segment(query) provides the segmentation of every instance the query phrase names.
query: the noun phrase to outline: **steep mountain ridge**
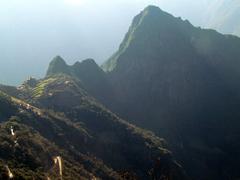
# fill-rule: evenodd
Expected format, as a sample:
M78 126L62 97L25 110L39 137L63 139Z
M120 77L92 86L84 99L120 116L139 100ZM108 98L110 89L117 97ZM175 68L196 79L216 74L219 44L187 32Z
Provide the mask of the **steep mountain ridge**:
M111 94L111 88L109 83L106 78L106 74L104 72L96 63L93 59L87 59L80 62L79 61L72 65L67 65L65 61L59 56L56 56L50 63L46 76L49 76L57 74L67 74L81 81L82 87L88 92L99 99L104 102L107 98L108 99Z
M157 7L149 6L134 18L133 22L118 50L102 67L107 72L107 76L114 92L114 103L105 105L120 116L139 126L152 130L160 136L166 138L175 150L177 157L181 160L193 179L226 179L229 175L235 178L240 176L236 169L239 158L239 153L234 153L235 161L230 152L236 152L239 146L233 147L226 146L230 141L234 144L238 144L239 136L237 132L240 127L238 120L240 118L240 114L238 109L240 105L239 96L240 85L239 84L240 75L239 71L240 63L240 40L237 36L223 35L213 30L196 28L189 23L164 12ZM194 158L189 160L189 155ZM204 170L204 174L200 170Z
M162 96L158 101L164 106L170 106L185 100L182 104L191 104L197 102L202 101L208 92L213 92L216 88L220 91L215 99L221 98L228 92L232 91L232 86L239 89L239 85L235 83L239 78L240 73L238 72L239 60L239 53L238 48L240 45L239 39L231 36L223 36L211 30L203 30L195 28L186 21L182 21L166 13L162 12L159 8L150 6L134 19L133 24L129 31L130 32L135 29L134 37L130 37L128 32L119 50L126 49L120 56L113 57L105 64L110 64L117 59L117 66L113 69L108 69L109 72L108 77L110 78L116 93L116 101L125 113L128 107L138 106L149 102L148 97L156 93L150 91L165 91L157 93ZM141 120L144 116L145 112L141 113L141 108L135 114L139 111L139 119L135 117L128 118ZM125 48L122 47L126 41L130 44ZM136 24L137 19L141 22L140 26ZM149 104L149 108L153 108L153 104ZM155 102L158 97L152 97ZM188 92L195 93L189 96ZM221 46L225 44L229 45L227 47ZM228 53L232 57L227 57ZM173 107L173 111L177 108ZM230 50L233 46L235 48Z

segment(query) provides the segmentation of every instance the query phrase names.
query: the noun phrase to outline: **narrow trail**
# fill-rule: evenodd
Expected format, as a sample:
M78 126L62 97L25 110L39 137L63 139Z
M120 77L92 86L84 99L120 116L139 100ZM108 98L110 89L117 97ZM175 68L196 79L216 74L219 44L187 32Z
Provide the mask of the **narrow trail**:
M13 177L13 174L7 165L5 166L8 173L8 175L9 179L13 179L14 175Z
M40 109L29 104L19 99L12 97L11 96L12 101L16 103L22 108L26 110L27 110L31 111L39 116L42 116L43 114L41 110L42 109Z
M97 180L97 179L94 175L93 178L90 180Z
M43 117L47 116L42 110L27 103L22 100L12 97L11 96L11 100L15 103L19 105L21 111L30 111L39 116ZM53 158L54 166L55 168L56 166L59 172L56 174L59 174L61 180L63 180L63 165L62 158L59 156L57 156ZM14 128L12 125L10 128L10 133L14 140L15 145L18 145L16 133L15 134ZM9 179L13 179L14 178L13 174L7 165L6 166L5 165L6 169L7 170ZM48 175L46 178L47 180L51 180L51 179Z
M11 135L14 136L15 136L14 130L12 125L10 129L11 131Z
M16 133L14 131L14 127L12 125L10 129L11 134L14 139L14 142L15 146L19 145L17 140Z
M62 162L62 158L60 156L56 156L53 160L54 160L54 164L57 165L58 165L59 170L59 174L61 179L62 180L63 172Z

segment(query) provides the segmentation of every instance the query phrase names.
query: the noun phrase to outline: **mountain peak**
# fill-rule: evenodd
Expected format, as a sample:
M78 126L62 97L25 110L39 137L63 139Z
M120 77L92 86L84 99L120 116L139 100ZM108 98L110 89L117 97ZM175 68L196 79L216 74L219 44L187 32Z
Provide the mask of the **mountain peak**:
M83 78L80 76L88 76L92 73L95 74L95 73L99 74L100 73L101 75L104 74L104 73L94 60L90 58L86 59L82 61L78 61L73 64L74 65L69 65L65 62L63 58L59 56L56 56L50 63L47 72L46 76L49 76L57 74L65 74L76 77L80 79Z
M143 11L134 18L130 27L127 33L118 50L102 67L105 71L110 72L115 69L116 65L120 63L122 55L127 51L133 48L136 49L133 51L145 53L145 47L149 48L147 49L156 48L151 46L153 46L160 43L160 39L166 40L168 37L177 36L173 34L179 30L185 23L181 19L177 18L166 12L161 10L160 8L156 6L151 5L146 7Z
M54 59L50 62L49 67L47 71L47 76L48 76L60 73L64 73L68 74L69 72L68 66L64 60L61 56L55 56L57 57L53 58Z
M146 7L143 11L162 11L158 6L152 5L150 5Z
M83 80L86 78L89 80L86 81L89 81L90 80L87 78L91 77L97 79L100 77L104 76L104 72L102 70L93 59L86 59L80 62L79 61L74 64L74 65L70 67L72 75L73 75Z
M65 61L61 56L57 55L57 56L53 58L52 63L65 64L67 63Z
M80 62L78 60L74 65L70 66L71 72L74 75L78 77L82 77L87 75L88 76L95 74L99 74L98 75L103 73L101 69L96 63L93 59L86 59Z
M96 66L96 63L93 59L89 58L84 60L83 59L82 63L95 64Z
M90 66L94 65L92 66L97 66L96 62L92 59L90 58L88 59L86 59L80 62L81 61L76 61L78 62L74 63L73 67L75 68L79 67L83 65L92 65Z
M150 5L148 6L139 14L147 17L149 16L153 16L150 18L154 18L154 20L158 20L156 19L161 20L157 18L161 18L158 16L167 17L173 17L172 15L164 11L160 8L158 6Z

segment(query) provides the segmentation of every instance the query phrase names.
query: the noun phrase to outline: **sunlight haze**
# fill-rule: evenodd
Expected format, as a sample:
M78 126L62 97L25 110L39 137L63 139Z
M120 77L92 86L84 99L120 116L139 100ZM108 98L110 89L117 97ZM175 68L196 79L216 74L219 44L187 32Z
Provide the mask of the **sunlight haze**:
M31 75L38 78L43 76L50 60L57 55L61 55L67 62L71 64L78 60L80 61L87 58L93 58L99 65L106 60L116 51L119 45L128 29L133 17L148 5L152 4L158 6L162 9L176 16L180 16L184 19L188 19L195 25L201 25L202 20L199 15L210 0L204 0L195 2L188 0L182 0L180 4L178 0L113 0L103 0L99 1L95 0L24 0L2 0L0 3L0 19L1 27L0 31L1 35L0 48L0 83L18 84ZM4 80L3 74L9 78Z

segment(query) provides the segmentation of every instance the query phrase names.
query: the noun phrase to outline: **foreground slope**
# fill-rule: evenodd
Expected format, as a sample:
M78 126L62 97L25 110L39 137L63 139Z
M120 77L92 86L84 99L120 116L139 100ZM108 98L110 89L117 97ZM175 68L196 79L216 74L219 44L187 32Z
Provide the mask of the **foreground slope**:
M10 174L17 179L47 179L47 177L55 179L57 178L70 179L90 179L96 177L106 179L122 179L119 175L110 168L103 164L101 160L92 155L79 152L78 153L72 145L82 145L81 141L87 136L84 130L79 127L72 124L66 119L55 113L39 109L24 102L24 101L13 98L1 92L0 93L0 106L1 122L0 137L1 141L0 145L1 149L0 158L0 175L1 179L6 179L11 178ZM61 160L62 170L60 174L60 171L59 165L54 163L54 161L58 156ZM73 139L73 136L78 139Z
M23 124L33 129L48 141L57 145L56 149L60 149L63 151L61 155L64 159L68 160L67 154L75 164L69 164L69 166L77 170L81 163L81 167L88 176L94 176L103 179L124 179L128 178L141 179L147 179L153 177L167 177L175 179L186 179L182 167L174 161L170 152L165 148L164 141L151 133L136 127L120 119L115 115L103 107L87 94L83 88L80 81L65 74L53 75L39 81L34 85L28 81L23 84L21 88L18 88L18 96L35 106L22 102L22 100L14 99L23 109L26 108L33 117L23 118L19 123ZM17 167L11 165L13 169ZM77 179L82 179L76 175ZM42 109L49 109L47 111Z

